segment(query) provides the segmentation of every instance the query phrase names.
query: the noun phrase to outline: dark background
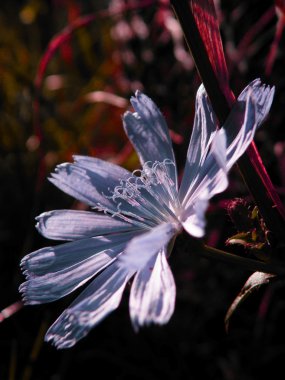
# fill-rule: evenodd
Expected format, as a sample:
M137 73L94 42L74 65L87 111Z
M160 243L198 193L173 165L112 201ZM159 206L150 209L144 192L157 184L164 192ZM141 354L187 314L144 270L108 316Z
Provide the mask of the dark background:
M0 311L20 300L18 288L23 279L19 266L20 259L29 252L52 243L39 236L34 227L34 216L51 209L84 207L55 188L45 179L57 163L71 160L74 153L86 154L112 160L134 171L138 164L136 156L129 148L121 127L121 115L127 107L127 101L136 88L142 89L158 103L172 131L178 166L182 172L193 119L195 94L200 82L195 68L181 38L174 38L169 30L178 30L166 0L164 8L155 5L136 11L124 11L121 16L101 18L72 34L72 38L50 57L40 91L36 91L34 82L39 64L50 40L78 17L117 5L128 4L123 1L67 0L1 1L0 10ZM283 320L285 316L284 288L281 282L261 289L246 300L232 317L228 334L223 326L226 311L250 273L242 268L202 258L186 235L180 235L169 261L178 287L175 313L167 326L144 328L137 334L133 332L128 313L128 288L119 308L72 349L60 351L43 342L45 331L71 301L75 294L52 304L23 308L7 319L2 312L0 327L0 379L45 380L78 379L217 379L221 380L278 378L279 367L283 365L285 352ZM259 77L268 84L276 86L276 93L270 116L256 136L255 140L270 175L283 200L285 192L284 117L285 95L284 54L284 35L276 44L276 54L271 56L278 23L273 1L221 1L216 1L232 88L236 95L250 81ZM250 199L238 171L232 170L229 190L214 199L208 211L207 243L225 249L224 241L236 232L225 209L227 200L240 196ZM88 102L86 95L94 91L104 91L121 96L122 107L99 102ZM39 111L35 113L35 102L39 99ZM251 254L237 249L241 255Z

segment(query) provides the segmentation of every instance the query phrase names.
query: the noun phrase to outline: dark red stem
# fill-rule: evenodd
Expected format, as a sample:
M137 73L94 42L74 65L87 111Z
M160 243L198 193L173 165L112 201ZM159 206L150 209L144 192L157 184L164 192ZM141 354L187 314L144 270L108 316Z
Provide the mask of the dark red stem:
M181 24L186 41L194 59L199 74L208 94L217 117L221 125L224 123L230 112L232 106L235 101L234 95L229 93L225 94L211 63L195 20L192 9L188 0L170 0L176 15ZM238 160L238 166L245 182L261 213L269 230L275 235L279 242L285 242L285 210L277 193L264 166L254 143L252 143L244 155Z

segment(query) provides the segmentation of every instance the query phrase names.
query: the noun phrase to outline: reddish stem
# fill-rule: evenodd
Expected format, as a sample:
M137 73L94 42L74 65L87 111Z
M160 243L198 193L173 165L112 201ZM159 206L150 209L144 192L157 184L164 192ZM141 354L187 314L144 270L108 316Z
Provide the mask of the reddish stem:
M210 62L209 55L213 56L217 53L214 51L207 51L201 35L201 31L198 27L191 7L188 0L171 0L173 8L181 24L187 44L193 56L199 74L204 84L212 105L221 125L223 125L228 115L235 100L234 94L226 89L224 81L226 73L224 73L221 83L219 80L219 73ZM285 228L285 210L263 164L254 143L253 142L244 155L238 160L238 165L245 182L261 213L270 231L273 232L280 242L285 242L284 230ZM212 0L207 2L213 6ZM203 22L203 19L198 22Z
M275 36L268 55L266 62L265 72L267 76L270 76L277 54L278 50L278 46L279 46L284 29L285 23L285 15L284 13L280 13L279 15L278 13L278 20L277 22Z

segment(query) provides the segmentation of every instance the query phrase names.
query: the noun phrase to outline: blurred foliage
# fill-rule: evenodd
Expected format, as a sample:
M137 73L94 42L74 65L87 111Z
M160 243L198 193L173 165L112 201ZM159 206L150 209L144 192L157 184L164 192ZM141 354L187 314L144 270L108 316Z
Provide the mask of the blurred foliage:
M137 167L138 161L127 141L121 125L121 115L128 107L128 100L137 88L143 90L158 103L171 129L178 166L182 172L193 119L195 94L199 84L199 78L185 46L181 32L167 1L135 11L126 11L114 16L100 18L71 34L70 38L51 56L39 91L34 87L38 68L51 40L80 17L106 9L111 12L125 4L141 5L139 0L11 0L0 3L0 284L1 288L0 311L20 299L17 289L22 279L19 267L20 258L30 251L54 242L48 242L37 234L34 228L34 217L41 212L56 208L84 207L56 189L45 179L57 163L71 160L72 154L87 154L116 162L132 170ZM228 336L224 331L223 320L227 309L242 283L248 276L248 272L222 264L201 259L198 252L191 251L191 244L183 234L178 240L170 260L177 283L177 305L175 314L167 327L145 329L137 335L132 331L127 309L127 294L119 309L73 349L60 352L43 343L44 331L74 296L69 297L52 305L24 309L0 323L0 378L8 380L94 378L111 377L118 379L202 379L258 379L270 372L271 377L285 353L285 345L280 336L285 309L283 287L258 293L236 313ZM269 172L281 196L285 196L285 156L284 123L285 83L284 70L285 46L282 32L275 54L271 55L276 35L276 25L282 18L275 10L273 1L217 0L216 4L229 68L232 87L236 94L251 80L258 77L277 88L270 117L256 136L256 141ZM233 172L230 188L213 202L208 214L208 243L222 247L227 238L237 233L225 212L225 201L234 196L248 196L238 172Z

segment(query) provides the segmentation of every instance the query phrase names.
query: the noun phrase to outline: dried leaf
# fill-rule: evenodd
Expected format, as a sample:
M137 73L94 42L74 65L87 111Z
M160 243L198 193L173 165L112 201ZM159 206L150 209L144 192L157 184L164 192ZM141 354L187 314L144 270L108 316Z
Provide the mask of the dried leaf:
M226 314L225 319L225 325L226 331L228 331L229 323L230 318L243 301L251 294L255 291L259 289L262 285L268 284L276 275L260 272L255 272L250 276L237 296L229 308Z
M228 206L228 213L236 228L239 232L230 237L226 241L226 245L240 245L260 259L264 261L268 261L272 253L271 245L268 240L268 230L263 220L260 215L258 208L256 206L253 208L248 206L246 202L240 199L235 199Z
M237 234L236 234L227 239L226 242L227 245L233 245L237 244L241 245L247 248L252 241L251 238L251 233L249 232L242 232Z

